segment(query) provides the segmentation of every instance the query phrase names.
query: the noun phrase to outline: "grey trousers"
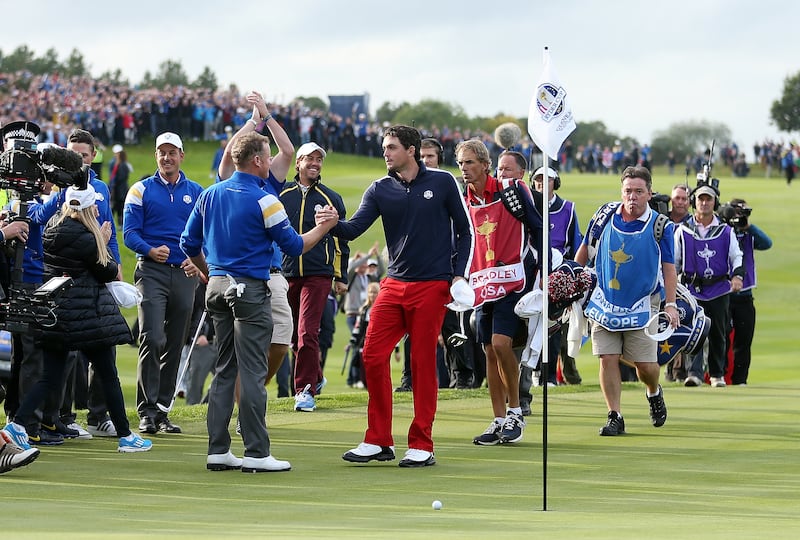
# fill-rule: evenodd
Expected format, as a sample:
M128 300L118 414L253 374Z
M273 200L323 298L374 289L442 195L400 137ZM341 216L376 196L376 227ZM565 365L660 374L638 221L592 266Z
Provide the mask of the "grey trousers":
M240 297L235 288L231 287L227 277L210 277L206 294L206 310L213 320L218 357L214 375L209 392L207 423L209 439L208 454L222 454L229 451L231 443L229 427L234 405L234 392L238 373L240 381L239 419L246 457L262 458L270 455L270 443L265 421L267 398L265 383L268 368L267 353L271 340L273 327L270 304L270 292L266 281L237 277L237 283L246 285Z
M137 263L134 275L135 284L142 293L143 300L138 309L140 332L140 344L137 371L137 412L140 417L148 416L154 419L165 414L160 412L158 405L168 407L174 396L182 348L187 339L194 300L194 292L198 282L196 278L187 278L182 269L143 259Z

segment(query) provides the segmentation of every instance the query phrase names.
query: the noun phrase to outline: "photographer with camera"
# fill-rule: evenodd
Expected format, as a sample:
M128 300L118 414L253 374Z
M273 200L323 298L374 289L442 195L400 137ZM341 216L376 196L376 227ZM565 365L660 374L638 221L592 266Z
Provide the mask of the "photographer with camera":
M42 377L28 392L16 413L14 421L4 428L23 450L29 441L25 428L48 395L59 393L64 384L69 350L81 350L99 373L112 421L119 436L118 452L140 452L149 450L153 444L130 431L122 392L115 364L114 350L116 345L131 342L130 330L115 301L105 284L116 279L118 268L107 248L111 228L101 228L97 223L96 192L89 184L85 189L67 188L61 215L57 221L45 231L43 239L45 277L69 276L72 284L62 293L54 310L54 324L42 328L40 333L43 355Z
M733 339L727 344L733 358L733 371L731 377L731 385L746 385L751 361L751 347L755 329L756 313L752 291L757 285L754 250L769 250L772 246L772 241L766 233L749 221L752 210L743 199L736 198L720 207L718 214L720 219L732 227L743 255L743 264L746 271L744 275L741 290L730 295L730 316L733 326Z
M78 153L49 144L38 144L39 126L28 121L17 121L2 127L3 152L0 156L0 187L13 190L17 196L9 207L16 211L17 219L29 223L27 236L12 247L13 269L10 273L8 300L1 305L0 322L15 335L17 343L9 398L5 405L9 417L13 416L27 389L41 377L42 354L31 333L50 319L55 303L46 295L37 295L36 289L42 283L43 261L41 238L42 228L58 208L58 201L52 201L50 210L44 209L43 196L48 195L53 185L65 188L70 185L85 186L88 180L89 165L84 166L81 157ZM65 435L75 437L81 435L79 431L67 428L58 418L60 395L49 396L44 415L49 423L46 429L40 429L41 412L37 411L37 416L27 428L36 444L61 444Z
M742 289L745 273L742 263L742 254L733 228L719 220L715 213L719 206L719 179L708 179L708 166L703 173L699 173L697 186L690 194L690 202L694 210L694 215L675 230L675 265L679 276L711 320L711 327L708 337L708 353L707 366L711 387L724 387L725 356L728 328L729 295ZM702 350L691 357L684 385L690 387L702 386L704 377L704 359Z

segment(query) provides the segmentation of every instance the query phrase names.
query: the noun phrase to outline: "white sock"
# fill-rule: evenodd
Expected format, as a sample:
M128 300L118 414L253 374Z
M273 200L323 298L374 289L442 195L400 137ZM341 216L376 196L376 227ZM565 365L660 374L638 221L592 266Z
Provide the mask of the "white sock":
M494 420L495 423L498 424L502 425L504 423L505 419L504 417L496 417Z
M518 415L521 415L522 413L521 407L513 407L515 408L510 408L509 407L508 412L512 412Z

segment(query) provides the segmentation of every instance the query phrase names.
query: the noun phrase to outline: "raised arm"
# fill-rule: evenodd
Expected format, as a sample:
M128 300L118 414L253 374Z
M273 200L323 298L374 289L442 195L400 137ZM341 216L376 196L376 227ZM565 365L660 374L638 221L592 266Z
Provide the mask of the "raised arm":
M258 92L252 91L246 95L247 102L254 105L254 118L258 113L258 118L264 121L265 126L267 127L278 149L277 154L272 157L270 164L270 170L275 177L280 181L284 181L293 163L294 155L294 148L292 143L284 129L271 115L263 98Z

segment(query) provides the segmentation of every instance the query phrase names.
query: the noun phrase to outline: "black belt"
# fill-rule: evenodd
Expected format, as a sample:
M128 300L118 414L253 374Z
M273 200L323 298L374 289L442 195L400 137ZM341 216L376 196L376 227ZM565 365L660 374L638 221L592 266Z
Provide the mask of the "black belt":
M150 262L157 264L162 264L171 268L177 269L181 269L182 268L180 264L164 263L160 263L148 257L142 256L137 256L137 261Z
M283 270L279 267L273 267L275 266L271 267L270 266L269 273L272 274L281 273L282 271Z

